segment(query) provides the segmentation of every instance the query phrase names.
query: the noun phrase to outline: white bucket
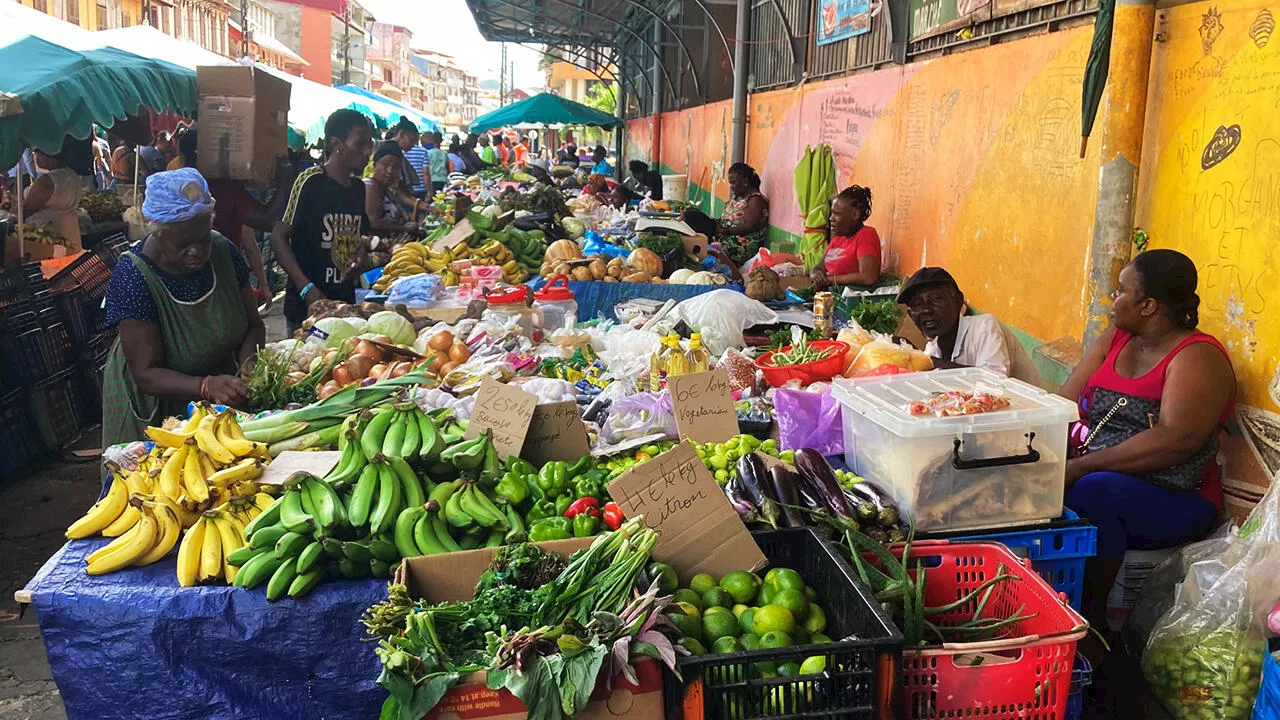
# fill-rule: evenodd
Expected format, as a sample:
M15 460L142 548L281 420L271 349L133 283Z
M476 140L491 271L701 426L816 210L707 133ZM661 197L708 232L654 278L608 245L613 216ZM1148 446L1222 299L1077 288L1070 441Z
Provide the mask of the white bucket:
M688 175L679 174L677 175L662 175L663 189L663 199L666 201L687 201L688 197Z

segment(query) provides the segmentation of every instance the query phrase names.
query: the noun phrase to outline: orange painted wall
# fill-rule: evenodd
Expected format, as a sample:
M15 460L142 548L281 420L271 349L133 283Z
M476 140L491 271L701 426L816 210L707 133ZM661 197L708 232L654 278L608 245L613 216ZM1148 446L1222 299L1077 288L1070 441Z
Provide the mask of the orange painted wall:
M303 6L301 10L301 50L300 54L310 65L303 69L302 77L324 85L332 85L331 65L331 12L325 10Z
M904 276L924 264L945 266L955 275L973 306L1042 341L1082 335L1087 304L1086 279L1100 154L1095 146L1084 160L1078 158L1080 131L1080 88L1091 32L1086 26L923 62L751 96L747 159L761 174L777 238L803 231L794 195L794 168L806 145L826 142L834 147L841 186L855 183L872 187L875 202L870 220L885 242L886 268ZM723 102L662 115L660 160L665 172L689 174L692 198L718 212L728 191L722 174L729 163L731 104ZM632 156L653 157L650 118L629 123Z

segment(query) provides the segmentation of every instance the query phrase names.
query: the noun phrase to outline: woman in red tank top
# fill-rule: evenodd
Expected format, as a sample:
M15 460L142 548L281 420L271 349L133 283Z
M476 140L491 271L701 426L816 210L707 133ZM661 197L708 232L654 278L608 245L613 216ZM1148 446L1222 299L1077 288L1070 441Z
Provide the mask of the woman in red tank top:
M1086 568L1084 601L1086 618L1104 628L1106 597L1120 569L1126 549L1170 548L1202 537L1212 528L1222 505L1220 471L1216 462L1218 432L1232 410L1236 383L1226 351L1215 338L1198 331L1197 272L1190 258L1171 250L1154 250L1139 255L1121 272L1111 312L1112 328L1094 343L1062 389L1063 396L1079 401L1086 430L1072 436L1072 445L1084 451L1067 461L1067 505L1098 526L1098 555Z

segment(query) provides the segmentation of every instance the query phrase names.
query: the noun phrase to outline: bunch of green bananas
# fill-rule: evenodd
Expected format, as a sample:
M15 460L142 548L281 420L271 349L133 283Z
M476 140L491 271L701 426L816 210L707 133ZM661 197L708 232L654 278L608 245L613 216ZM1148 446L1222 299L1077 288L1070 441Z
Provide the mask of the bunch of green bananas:
M396 520L392 537L402 557L436 554L487 547L494 547L523 541L526 537L525 522L514 506L504 500L495 501L480 483L466 480L440 482L432 491L426 505L405 507Z

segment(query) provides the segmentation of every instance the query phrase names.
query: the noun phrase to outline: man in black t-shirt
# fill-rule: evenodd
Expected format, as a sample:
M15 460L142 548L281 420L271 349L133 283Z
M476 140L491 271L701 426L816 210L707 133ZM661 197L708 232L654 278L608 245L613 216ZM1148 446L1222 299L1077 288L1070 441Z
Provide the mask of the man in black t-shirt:
M367 164L373 147L372 125L367 117L355 110L341 109L330 115L325 126L326 161L323 165L306 169L296 179L282 218L275 224L271 241L277 260L288 276L284 308L288 331L292 335L307 316L310 304L327 298L354 303L355 279L367 263L367 249L362 238L370 223L364 212L365 188L357 176Z

